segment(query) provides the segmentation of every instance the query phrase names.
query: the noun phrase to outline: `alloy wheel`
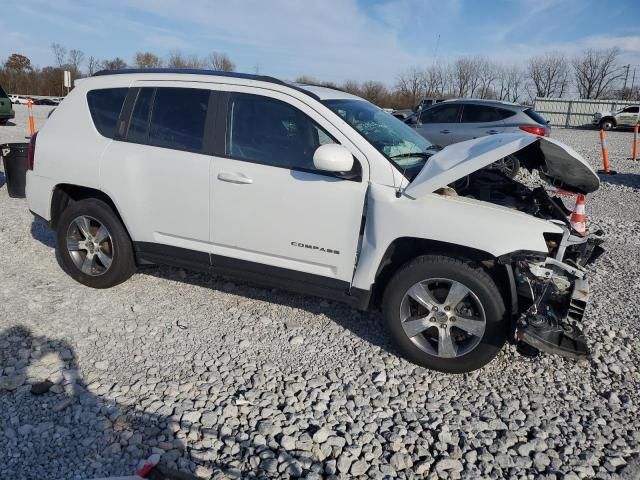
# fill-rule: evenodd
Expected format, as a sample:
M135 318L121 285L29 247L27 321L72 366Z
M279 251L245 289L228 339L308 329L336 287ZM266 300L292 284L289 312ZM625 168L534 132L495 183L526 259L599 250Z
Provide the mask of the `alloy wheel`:
M67 249L71 258L78 269L84 273L91 276L100 276L107 272L111 266L113 259L113 241L110 233L106 226L94 218L89 216L84 215L75 218L68 227L66 238L67 242Z
M451 279L435 278L421 281L413 285L405 294L400 305L400 318L403 329L408 338L419 348L426 353L441 358L454 358L462 356L474 350L482 340L486 327L486 315L482 304L475 293L462 283Z

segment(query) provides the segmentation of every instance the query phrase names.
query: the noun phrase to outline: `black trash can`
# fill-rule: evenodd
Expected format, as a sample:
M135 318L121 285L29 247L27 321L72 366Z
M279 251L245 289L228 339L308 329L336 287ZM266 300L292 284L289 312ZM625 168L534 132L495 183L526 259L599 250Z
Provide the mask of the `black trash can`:
M6 184L9 196L13 198L25 198L26 173L27 169L28 143L8 143L0 145L0 154L3 160L4 172L6 179Z

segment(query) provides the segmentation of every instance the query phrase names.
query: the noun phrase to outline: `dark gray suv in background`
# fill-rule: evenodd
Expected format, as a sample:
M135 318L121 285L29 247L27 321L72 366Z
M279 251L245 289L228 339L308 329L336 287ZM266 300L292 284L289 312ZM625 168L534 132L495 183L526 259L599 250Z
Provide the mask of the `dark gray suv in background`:
M412 126L423 136L433 144L443 146L488 135L501 133L524 132L539 136L550 136L550 128L547 121L530 107L517 104L493 100L461 99L455 99L442 102L422 110L405 121ZM519 168L519 161L514 157L508 157L494 166L511 177L515 177Z

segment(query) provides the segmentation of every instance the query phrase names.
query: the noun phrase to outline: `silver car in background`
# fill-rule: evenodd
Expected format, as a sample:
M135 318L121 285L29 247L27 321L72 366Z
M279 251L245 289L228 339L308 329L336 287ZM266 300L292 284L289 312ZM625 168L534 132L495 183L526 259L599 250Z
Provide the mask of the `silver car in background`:
M543 117L530 107L512 103L493 100L467 99L455 99L442 102L422 110L408 118L405 122L411 125L423 136L433 144L444 147L451 144L484 136L502 133L525 132L539 136L549 136L551 130L547 122ZM493 166L512 178L516 176L519 169L519 163L516 157L507 157Z

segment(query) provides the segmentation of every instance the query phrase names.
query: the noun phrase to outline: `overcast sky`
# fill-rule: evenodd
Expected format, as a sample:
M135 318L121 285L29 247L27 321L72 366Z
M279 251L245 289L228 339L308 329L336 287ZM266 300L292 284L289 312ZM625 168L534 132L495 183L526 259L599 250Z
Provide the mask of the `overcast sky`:
M549 50L563 51L570 55L588 47L600 48L618 46L622 51L621 61L637 66L640 76L640 0L439 0L161 0L0 0L0 59L14 52L26 55L39 67L54 63L50 45L56 42L102 59L119 56L131 64L136 51L147 50L163 56L173 49L203 55L213 50L227 53L240 71L267 74L290 80L305 73L323 80L372 79L392 83L400 71L411 66L427 66L437 59L451 59L460 55L481 54L498 61L523 61L530 55Z

